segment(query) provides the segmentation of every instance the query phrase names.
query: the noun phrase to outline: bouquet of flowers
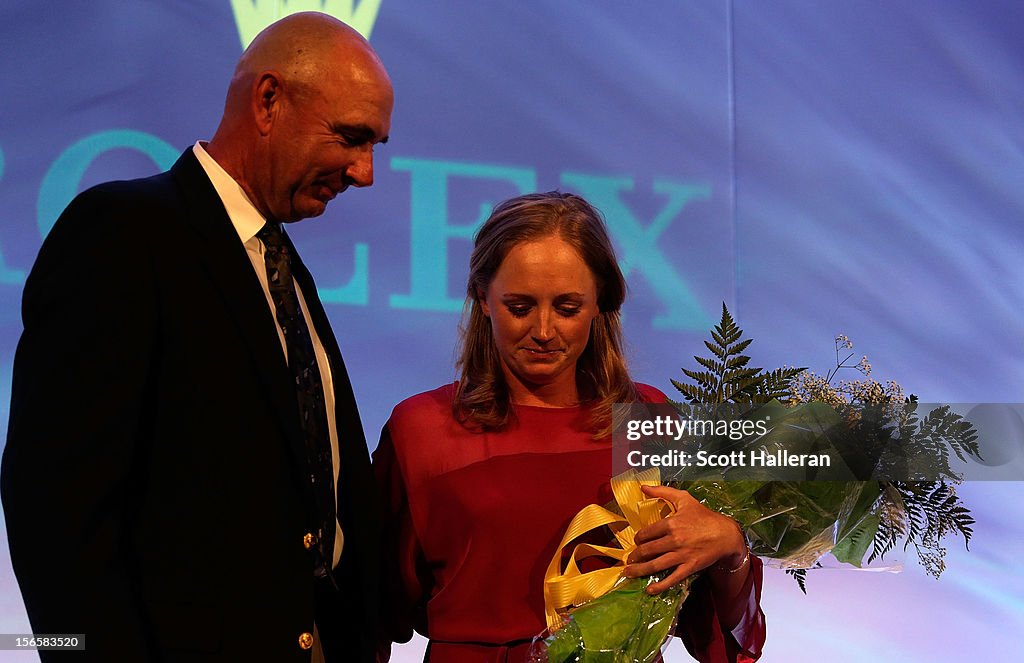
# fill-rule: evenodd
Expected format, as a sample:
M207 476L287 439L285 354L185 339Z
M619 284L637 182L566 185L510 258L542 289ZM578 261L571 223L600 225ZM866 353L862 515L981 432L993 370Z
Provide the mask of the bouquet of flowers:
M798 449L837 461L824 470L803 467L798 481L744 467L685 468L662 477L665 484L684 490L710 508L734 518L744 530L751 552L794 576L801 590L806 592L806 573L829 554L839 563L857 567L877 561L903 541L903 549L914 548L922 565L937 578L944 569L942 540L952 533L969 542L974 521L954 491L961 477L950 468L950 456L980 458L976 432L969 422L943 405L920 417L915 396L904 397L899 384L870 381L867 357L850 365L852 344L844 335L836 338L837 366L822 377L801 368L785 367L770 371L751 367L744 351L750 345L723 304L722 318L705 343L712 357L694 357L703 370L682 370L692 383L672 382L687 401L673 404L680 418L691 417L709 407L731 409L728 417L772 422L771 430L739 439L725 435L693 435L683 441L684 448L709 454ZM604 508L591 505L574 520L550 566L545 589L549 629L534 640L530 659L537 663L590 662L647 663L656 659L676 627L676 617L693 578L652 597L643 589L660 577L623 579L620 565L592 574L580 574L577 561L596 554L624 564L636 530L666 515L663 503L643 498L638 485L659 482L651 471L612 479L617 503ZM603 527L614 535L610 545L574 544L583 532ZM858 369L866 379L834 380L841 369Z

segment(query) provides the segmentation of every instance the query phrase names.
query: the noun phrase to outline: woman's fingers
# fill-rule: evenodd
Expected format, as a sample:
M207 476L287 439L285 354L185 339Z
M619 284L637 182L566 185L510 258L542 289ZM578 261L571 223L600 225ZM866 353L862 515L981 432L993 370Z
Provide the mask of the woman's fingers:
M696 568L684 563L678 565L674 571L665 578L655 583L653 583L646 588L646 592L651 595L658 594L680 583L686 578L696 572Z

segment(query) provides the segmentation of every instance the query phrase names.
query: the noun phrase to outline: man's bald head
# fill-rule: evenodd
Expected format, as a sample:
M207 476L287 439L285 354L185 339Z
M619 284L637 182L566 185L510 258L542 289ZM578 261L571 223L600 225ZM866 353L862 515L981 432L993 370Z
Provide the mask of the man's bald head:
M259 210L269 218L288 221L321 214L329 200L349 186L372 185L372 146L387 139L393 100L390 81L382 63L368 42L353 27L320 12L301 12L279 20L262 31L242 54L230 84L222 122L208 148L211 155L236 179Z
M377 70L386 78L386 73L379 59L366 39L354 29L334 17L318 12L302 12L280 19L259 33L242 55L236 67L232 83L232 89L240 82L243 86L264 71L275 70L289 80L309 85L322 81L326 73L340 67L349 68L354 75L363 76L365 70Z

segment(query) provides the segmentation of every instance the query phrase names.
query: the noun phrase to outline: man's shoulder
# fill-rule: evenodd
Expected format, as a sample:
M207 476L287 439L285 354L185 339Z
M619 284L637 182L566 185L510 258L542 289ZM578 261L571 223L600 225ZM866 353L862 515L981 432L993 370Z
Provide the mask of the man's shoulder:
M41 275L49 275L63 283L67 281L69 273L80 272L84 265L103 264L128 273L136 273L139 266L147 261L147 257L178 224L185 212L175 171L183 158L171 170L139 179L111 181L95 185L76 195L56 220L42 243L25 289L38 282L45 283L51 281Z
M107 182L93 186L76 195L57 219L44 241L39 257L58 247L70 248L75 247L96 251L134 246L153 235L161 218L172 218L176 205L167 193L170 189L167 173L137 180Z
M68 206L62 216L73 215L77 213L88 213L94 215L101 215L106 218L115 218L136 212L140 208L152 207L158 209L167 209L167 202L171 196L174 187L168 171L153 176L132 180L109 181L91 187L78 194Z
M45 243L82 242L88 244L90 237L118 237L122 241L137 241L149 236L154 236L183 214L182 177L187 181L194 176L187 162L196 160L189 149L171 169L151 176L128 180L109 181L92 186L75 196L56 221ZM202 172L196 161L195 168Z
M133 179L109 181L95 185L78 194L68 207L69 211L77 205L86 205L115 213L119 210L128 210L140 206L151 206L161 209L167 209L172 201L180 194L181 180L183 176L187 179L203 172L191 150L186 151L170 169L153 175Z

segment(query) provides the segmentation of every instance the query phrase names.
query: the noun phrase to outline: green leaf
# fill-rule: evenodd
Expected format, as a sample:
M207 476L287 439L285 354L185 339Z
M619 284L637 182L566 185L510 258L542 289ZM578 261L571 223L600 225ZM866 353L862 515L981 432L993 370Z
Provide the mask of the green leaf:
M807 569L785 569L786 574L793 576L803 594L807 595L806 584L806 575Z
M874 514L867 514L859 525L845 538L838 542L832 550L832 554L839 562L851 564L860 568L869 547L874 540L880 524L880 518Z

